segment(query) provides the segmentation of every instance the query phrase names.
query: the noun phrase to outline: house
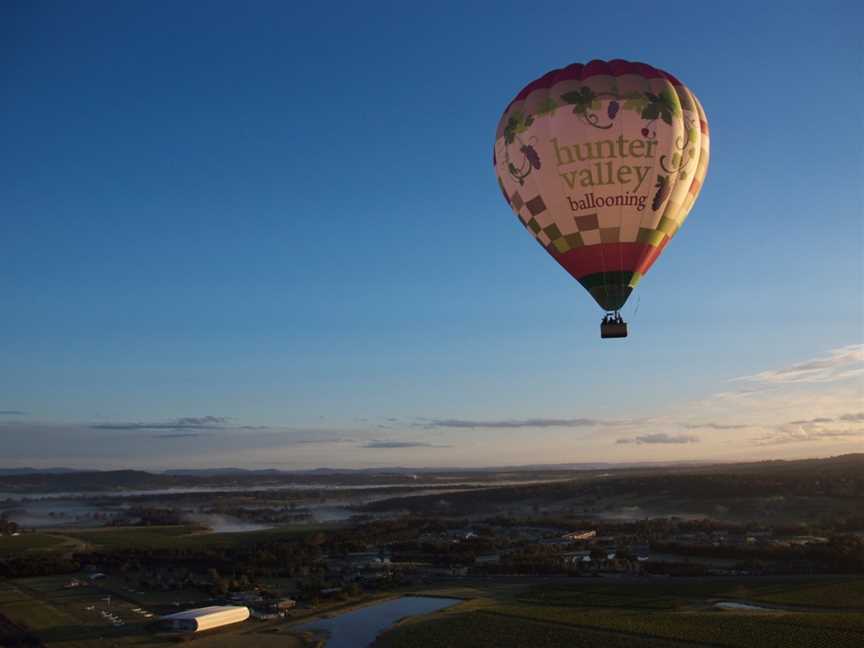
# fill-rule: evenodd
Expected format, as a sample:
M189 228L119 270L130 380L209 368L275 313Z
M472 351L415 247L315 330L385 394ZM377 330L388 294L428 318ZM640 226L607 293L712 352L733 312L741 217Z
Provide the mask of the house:
M348 565L354 569L379 567L390 564L390 559L389 555L376 551L362 552L349 553L347 556Z
M596 538L597 534L596 530L579 530L575 531L569 532L561 536L561 538L572 542L583 541L587 541Z
M324 588L319 591L320 595L326 597L332 596L339 593L343 591L343 587L331 587L329 588Z
M238 592L231 594L230 599L233 601L245 603L249 605L260 605L263 601L263 597L256 591L246 591L244 592Z
M287 611L295 608L297 604L296 600L289 598L285 598L278 601L274 604L274 608L278 611L283 613Z
M650 549L649 545L643 544L638 544L630 546L630 551L637 561L643 562L649 560L650 554Z
M546 539L541 539L536 543L541 546L562 547L568 547L573 543L569 540L561 538L544 538Z
M591 563L591 550L580 550L578 551L574 551L562 553L561 557L564 564L573 566L584 563Z

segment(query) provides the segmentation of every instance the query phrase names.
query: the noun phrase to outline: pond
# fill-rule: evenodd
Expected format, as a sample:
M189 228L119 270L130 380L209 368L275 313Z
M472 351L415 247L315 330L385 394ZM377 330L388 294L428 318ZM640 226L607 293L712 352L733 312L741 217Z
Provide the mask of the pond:
M330 636L325 644L326 648L363 648L369 646L377 636L403 618L415 615L431 613L461 603L460 599L433 597L404 596L400 598L353 610L328 619L319 619L296 627L297 630L309 630L324 631Z
M715 607L721 609L751 611L759 611L763 612L770 611L777 611L772 608L768 608L756 605L744 603L736 602L721 601L714 604Z

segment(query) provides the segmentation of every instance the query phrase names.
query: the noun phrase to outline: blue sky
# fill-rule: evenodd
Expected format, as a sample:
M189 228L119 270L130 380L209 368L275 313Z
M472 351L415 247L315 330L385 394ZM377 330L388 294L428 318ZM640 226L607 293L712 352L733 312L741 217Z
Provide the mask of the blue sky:
M117 466L222 465L452 465L599 460L617 461L819 455L862 448L861 406L864 315L862 268L862 20L860 3L736 3L687 7L618 2L613 9L569 3L389 3L300 6L293 3L77 3L9 2L0 15L0 242L0 436L1 464ZM685 226L626 306L633 334L626 341L602 342L597 333L600 312L588 294L532 242L501 198L490 163L498 115L521 87L550 69L578 61L616 57L645 61L677 75L701 98L711 125L712 158L705 187Z

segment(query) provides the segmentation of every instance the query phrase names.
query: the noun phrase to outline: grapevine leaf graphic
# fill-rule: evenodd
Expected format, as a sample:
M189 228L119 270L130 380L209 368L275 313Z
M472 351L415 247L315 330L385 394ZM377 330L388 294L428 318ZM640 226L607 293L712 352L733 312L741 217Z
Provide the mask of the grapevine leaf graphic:
M644 93L648 103L643 108L641 112L642 118L652 120L659 118L669 125L671 125L673 116L680 115L681 111L677 96L674 92L667 88L659 95L649 92Z
M516 113L511 115L504 130L505 140L505 144L512 144L517 135L525 131L534 122L534 118L532 116L521 113Z
M681 105L679 99L678 94L667 86L660 94L660 100L664 106L668 108L672 115L679 116L681 115Z
M537 109L537 116L554 115L555 110L558 106L557 102L551 97L547 97L547 98L543 100L539 107Z
M572 91L561 95L561 98L565 103L573 105L573 113L585 115L590 107L595 109L600 107L600 103L594 92L588 86L583 86L577 91Z
M658 106L654 103L650 103L644 107L641 113L642 119L655 120L659 115L659 110Z
M637 111L641 113L649 101L644 94L637 92L631 92L623 97L624 101L623 109Z

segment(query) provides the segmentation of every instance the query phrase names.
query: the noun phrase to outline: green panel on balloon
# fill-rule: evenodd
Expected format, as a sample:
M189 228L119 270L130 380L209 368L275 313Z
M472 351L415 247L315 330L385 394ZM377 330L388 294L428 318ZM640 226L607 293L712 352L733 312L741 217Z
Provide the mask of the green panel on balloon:
M645 243L655 247L659 246L665 235L663 231L640 228L637 238L638 243Z
M610 271L608 272L600 272L583 277L578 280L582 286L589 290L595 287L607 285L617 285L628 286L634 273L629 271Z
M576 233L570 234L565 237L569 247L572 248L582 247L585 244L580 234L578 232Z
M625 271L616 271L612 272L602 272L588 275L579 279L580 284L586 289L603 309L607 311L615 311L620 309L627 300L632 291L632 287L629 284L634 273Z
M616 285L607 285L591 288L589 292L598 304L606 311L618 311L623 307L632 291L632 287Z
M563 237L558 238L553 240L552 243L555 247L556 251L563 254L571 249L569 244L567 240Z
M671 237L674 234L677 227L677 223L664 215L661 219L656 229Z

